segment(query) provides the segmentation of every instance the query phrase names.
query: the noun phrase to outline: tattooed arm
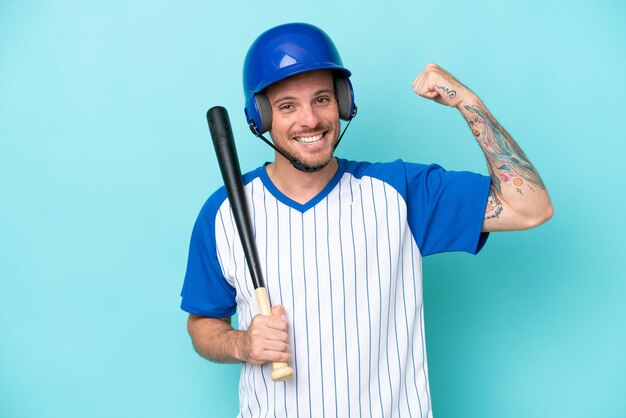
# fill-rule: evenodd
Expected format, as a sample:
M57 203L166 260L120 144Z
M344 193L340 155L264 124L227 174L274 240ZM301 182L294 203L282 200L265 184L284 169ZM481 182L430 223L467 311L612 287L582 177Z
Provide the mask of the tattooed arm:
M495 119L476 95L447 72L434 64L428 64L413 83L413 88L417 94L441 104L457 108L468 123L474 136L485 155L492 182L483 225L483 232L527 229L540 225L551 218L553 210L547 190L536 169L513 139Z

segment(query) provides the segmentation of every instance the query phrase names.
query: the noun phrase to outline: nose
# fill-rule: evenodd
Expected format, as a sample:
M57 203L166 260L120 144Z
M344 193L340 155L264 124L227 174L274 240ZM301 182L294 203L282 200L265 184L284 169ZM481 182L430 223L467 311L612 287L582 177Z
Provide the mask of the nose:
M316 109L312 105L302 106L299 118L299 122L302 128L308 129L312 129L318 126L320 119Z

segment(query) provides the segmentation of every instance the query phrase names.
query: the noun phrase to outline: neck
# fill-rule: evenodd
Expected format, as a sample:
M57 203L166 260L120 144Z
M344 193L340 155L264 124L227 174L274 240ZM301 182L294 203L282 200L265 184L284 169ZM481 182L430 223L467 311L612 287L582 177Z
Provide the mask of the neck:
M337 171L338 167L337 159L333 157L329 164L320 171L312 173L306 173L296 169L281 155L276 153L275 161L266 167L268 175L274 184L284 195L301 204L304 204L317 195L330 181Z

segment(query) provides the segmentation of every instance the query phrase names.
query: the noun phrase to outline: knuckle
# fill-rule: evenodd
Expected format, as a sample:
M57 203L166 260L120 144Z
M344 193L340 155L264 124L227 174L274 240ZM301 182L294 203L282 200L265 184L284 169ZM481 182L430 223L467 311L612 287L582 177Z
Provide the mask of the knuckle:
M279 352L275 352L272 356L272 361L277 362L287 362L290 360L290 356L289 353Z
M262 359L261 358L262 355L264 351L257 347L256 347L252 349L250 353L251 358L252 358L256 360Z

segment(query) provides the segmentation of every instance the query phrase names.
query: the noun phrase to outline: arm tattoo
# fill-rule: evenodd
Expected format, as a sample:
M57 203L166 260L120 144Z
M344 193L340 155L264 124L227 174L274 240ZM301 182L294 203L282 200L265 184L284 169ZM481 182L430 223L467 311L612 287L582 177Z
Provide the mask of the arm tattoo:
M455 90L450 90L449 88L442 86L436 85L435 87L443 93L447 94L449 97L450 98L454 98L456 95L457 94Z
M494 187L492 186L489 194L485 212L485 220L491 219L495 219L499 218L504 209L502 204L494 190Z
M499 123L483 109L474 105L464 107L472 116L469 122L471 130L484 149L486 154L492 159L493 166L489 164L489 170L492 180L493 188L501 195L501 181L507 181L511 180L516 187L518 193L523 194L521 188L525 181L532 184L525 184L529 190L534 191L533 184L545 190L545 186L534 166L515 142ZM493 173L495 168L497 172Z

